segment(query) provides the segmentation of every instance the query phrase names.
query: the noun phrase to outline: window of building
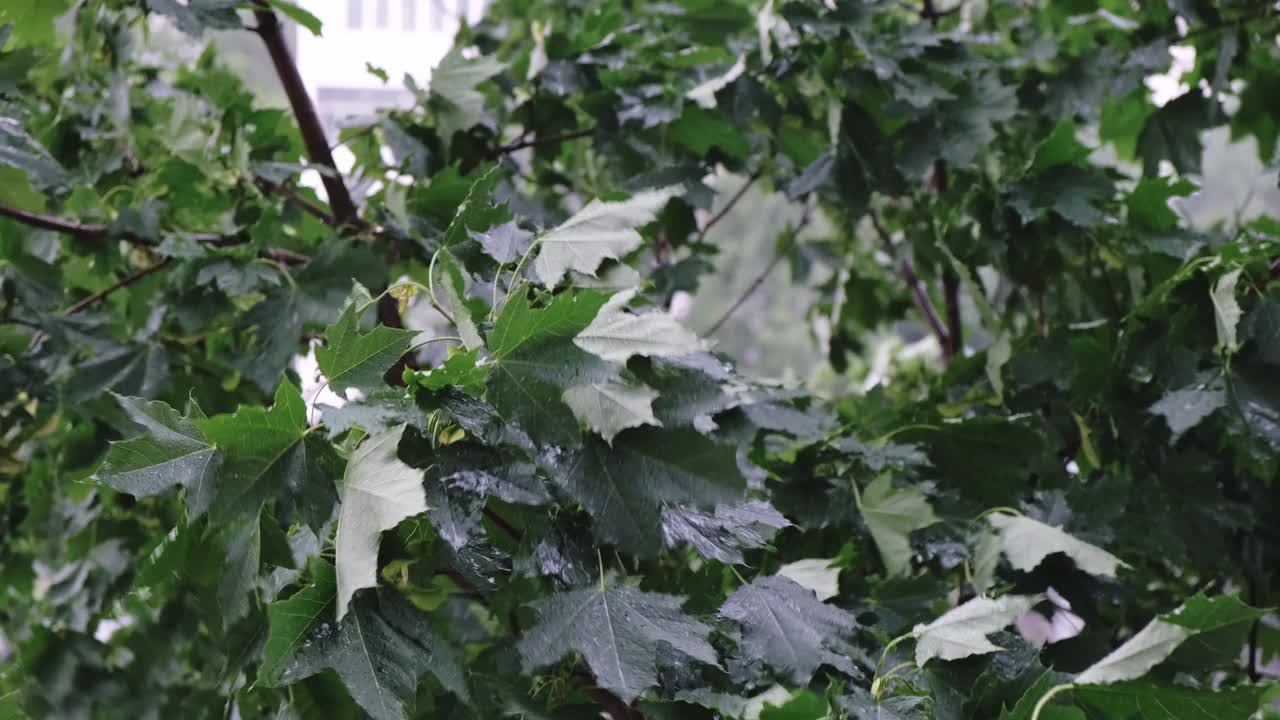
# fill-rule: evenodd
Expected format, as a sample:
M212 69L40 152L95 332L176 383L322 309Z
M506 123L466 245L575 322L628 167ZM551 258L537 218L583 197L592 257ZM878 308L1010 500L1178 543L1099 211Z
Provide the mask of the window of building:
M431 0L430 18L431 30L444 30L447 11L445 7L445 0Z
M468 0L457 0L457 8L456 17L459 22L460 23L468 18Z
M363 0L347 0L347 28L357 30L361 28L363 23Z
M416 30L417 24L417 18L418 0L403 0L402 11L402 26L404 30L411 31Z
M389 23L389 4L390 0L377 0L375 10L375 20L376 26L380 29L384 29L388 27Z

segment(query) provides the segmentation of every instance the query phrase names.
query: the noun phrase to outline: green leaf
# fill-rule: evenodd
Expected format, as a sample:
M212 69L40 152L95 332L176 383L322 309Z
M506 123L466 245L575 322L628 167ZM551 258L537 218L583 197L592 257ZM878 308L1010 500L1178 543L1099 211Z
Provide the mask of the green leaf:
M397 448L404 431L403 425L364 440L350 456L340 490L341 507L338 520L335 550L337 593L337 620L341 621L347 613L349 603L356 590L375 586L377 582L378 551L381 533L394 528L403 520L427 511L422 472L408 466L397 457Z
M610 444L615 436L624 429L645 425L662 426L653 414L652 403L658 396L657 392L645 387L612 383L592 383L568 388L562 395L562 399L585 424Z
M819 602L812 592L790 579L776 576L759 577L734 591L720 608L719 614L740 624L742 632L739 651L745 658L758 659L791 684L807 684L820 665L828 664L854 676L857 672L849 658L859 654L846 640L858 626L853 615L839 608Z
M876 544L888 575L904 575L910 568L911 551L909 533L927 527L939 521L924 494L916 488L894 488L889 478L882 475L857 496L858 507Z
M1242 622L1252 622L1263 615L1265 611L1252 608L1231 597L1223 596L1213 598L1197 595L1190 598L1176 610L1156 617L1126 642L1079 674L1074 681L1075 685L1109 684L1141 678L1150 669L1170 656L1177 647L1194 635L1209 632Z
M441 135L448 142L456 132L464 131L485 121L485 96L475 89L478 85L506 69L506 65L491 57L483 57L472 60L464 59L461 46L453 48L432 72L430 88L432 105L436 107L436 116Z
M444 299L460 336L467 350L474 350L483 347L483 342L470 310L465 301L466 286L463 268L455 257L446 249L441 249L435 258L440 267L442 274L440 286L443 290Z
M1256 715L1267 689L1265 685L1242 686L1217 691L1208 689L1158 685L1149 681L1140 681L1109 685L1086 685L1073 688L1072 697L1089 712L1090 717L1109 718L1157 718L1163 720L1248 720Z
M696 107L686 107L678 119L669 125L668 129L672 140L700 156L705 156L714 148L733 158L743 159L750 153L751 147L748 141L728 119L729 115L709 111Z
M205 436L192 420L205 417L193 403L189 417L182 416L162 401L149 402L140 398L116 396L116 400L132 420L146 431L139 437L112 443L106 458L92 479L118 491L141 497L158 495L180 485L187 489L186 504L188 517L193 518L205 512L213 501L216 477L222 458L221 452L206 440Z
M827 702L813 691L805 689L795 693L781 705L767 704L760 713L759 720L825 720L829 718Z
M1050 554L1061 552L1070 557L1081 570L1093 575L1115 578L1117 568L1126 564L1118 558L1102 549L1074 538L1060 529L1021 515L1016 516L998 512L987 516L988 522L998 535L1003 553L1015 570L1029 572L1034 569Z
M1186 197L1198 189L1194 183L1185 178L1159 177L1159 178L1142 178L1126 200L1129 222L1140 229L1159 233L1168 231L1177 226L1178 216L1169 205L1169 200L1174 197Z
M680 506L663 508L661 521L664 544L668 547L675 547L683 543L687 544L702 556L727 564L740 564L744 562L743 550L759 548L765 545L775 530L790 526L790 522L769 503L757 499L734 505L717 505L713 512Z
M1213 413L1227 406L1227 396L1225 390L1216 383L1200 382L1168 393L1147 410L1151 413L1165 417L1172 435L1171 442L1176 442L1186 432L1197 425Z
M325 330L326 345L315 348L316 360L330 387L341 396L349 388L368 390L384 386L383 376L408 350L417 332L379 325L366 334L359 331L359 321L365 310L372 307L373 301L366 288L356 284L347 303L338 319Z
M1216 100L1209 100L1197 91L1190 91L1171 101L1148 116L1137 141L1137 151L1143 160L1145 177L1155 177L1159 175L1159 162L1167 159L1180 174L1200 173L1203 148L1199 133L1221 116Z
M604 589L592 588L556 593L531 603L537 615L537 623L524 634L517 646L526 671L553 664L571 652L579 652L595 676L597 685L611 691L627 704L658 682L656 659L659 644L668 644L676 650L710 665L719 665L715 651L706 641L711 629L681 612L682 597L644 592L625 585Z
M425 618L395 593L361 592L355 597L349 613L341 622L333 623L331 613L336 601L335 568L318 560L310 566L311 583L286 600L274 603L267 609L269 628L258 680L269 687L293 684L329 668L335 671L358 705L377 720L401 720L413 716L419 676L429 671L449 690L465 700L469 695L463 674L461 653L432 632Z
M653 556L662 548L661 516L664 505L687 505L697 507L711 507L740 499L745 490L745 481L739 469L733 447L718 444L694 431L638 428L617 435L612 447L591 436L582 448L567 455L557 463L562 470L554 479L593 516L595 533L601 541L616 544L630 553Z
M336 495L333 485L336 461L327 443L308 440L305 405L297 388L285 379L277 389L271 409L242 405L234 414L196 420L195 424L223 454L212 512L215 522L243 513L256 513L265 501L277 495L292 498L303 511L308 524L317 529L330 518Z
M67 170L60 165L41 144L24 131L16 119L8 117L0 116L0 166L9 166L26 173L33 185L42 189L50 189L64 186L72 180Z
M1031 175L1037 175L1062 165L1070 165L1087 158L1092 151L1077 141L1075 124L1068 120L1062 120L1057 125L1051 135L1036 148L1031 165L1028 171Z
M1238 268L1221 275L1215 282L1209 295L1213 304L1219 351L1233 355L1239 346L1237 329L1242 313L1235 296L1237 283L1242 270Z
M676 193L679 187L643 191L622 202L605 202L595 199L563 223L540 237L537 241L539 252L533 267L544 286L552 288L558 285L566 272L573 271L594 276L604 260L621 258L638 248L644 241L636 229L655 220L657 214Z
M1002 648L989 641L986 636L1004 628L1031 609L1040 598L1035 596L1006 595L996 598L978 596L950 610L930 623L916 625L912 632L916 639L915 660L917 667L923 667L930 659L955 660L971 656L999 652Z
M605 295L592 292L562 293L553 297L545 308L537 309L518 290L505 304L488 339L493 363L486 381L486 397L501 416L525 429L533 440L540 443L574 447L581 443L581 435L576 418L561 398L567 388L588 383L615 382L620 379L617 368L579 349L572 339L589 324L605 301Z
M305 28L314 36L322 37L322 22L314 15L290 0L269 0L271 6L279 11L287 17Z
M686 355L705 348L695 334L685 328L667 313L657 312L635 314L625 311L627 305L636 294L636 290L626 290L613 295L595 317L574 339L575 345L607 361L625 363L631 356L670 357Z
M494 226L483 232L468 231L469 237L480 244L483 252L500 264L507 264L514 263L528 251L533 241L532 233L521 229L513 220L502 224Z

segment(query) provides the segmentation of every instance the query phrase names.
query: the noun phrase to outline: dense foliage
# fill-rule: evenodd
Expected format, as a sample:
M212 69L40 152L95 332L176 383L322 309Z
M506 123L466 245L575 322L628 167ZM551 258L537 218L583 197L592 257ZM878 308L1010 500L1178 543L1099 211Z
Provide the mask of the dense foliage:
M1280 381L1280 219L1268 217L1192 230L1169 203L1196 190L1201 130L1226 124L1274 165L1280 122L1280 13L1260 0L902 2L838 0L503 0L460 39L425 87L406 79L417 103L341 133L356 166L340 175L287 54L277 15L323 31L293 3L216 0L6 0L0 13L0 716L48 718L598 718L1252 718L1271 702L1262 667L1280 654L1280 634L1264 615L1280 594ZM758 266L818 282L808 321L852 388L874 367L870 390L828 397L743 376L712 342L665 311L676 293L696 291L717 250L706 233L740 198L715 189L731 173L806 208ZM147 49L154 15L197 40L210 29L255 31L270 50L292 107L261 108L212 50L178 68ZM1169 69L1173 44L1196 49L1182 95L1156 107L1143 80ZM351 401L311 406L290 363L311 344L328 387ZM449 323L447 336L405 328L404 317L430 305ZM298 183L319 170L324 196ZM875 345L889 331L914 344Z

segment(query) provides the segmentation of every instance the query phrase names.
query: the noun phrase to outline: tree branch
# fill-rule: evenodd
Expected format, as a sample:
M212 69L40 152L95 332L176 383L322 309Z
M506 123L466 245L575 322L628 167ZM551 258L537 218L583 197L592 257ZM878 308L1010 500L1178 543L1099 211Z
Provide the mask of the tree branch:
M521 139L515 142L496 148L485 157L490 160L527 148L559 143L590 136L595 132L595 127L581 130L530 139Z
M62 233L87 241L103 240L113 237L110 224L85 223L27 211L0 204L0 216L31 227ZM199 243L219 247L226 247L248 243L248 237L242 234L192 233L187 236ZM260 255L288 265L300 265L311 261L309 256L282 248L268 248L260 251ZM144 247L155 248L152 241L130 232L123 232L113 236L127 242Z
M171 262L173 258L166 258L155 264L131 273L110 286L89 295L69 307L64 311L63 316L69 316L75 314L97 303L116 291L133 284L142 279L167 267Z
M783 246L778 248L773 258L765 268L707 331L706 336L714 335L754 292L755 293L784 257L786 252L795 241L799 234L807 225L810 219L810 208L806 207L804 215L796 227L792 230Z
M711 217L703 226L699 231L698 240L700 243L712 227L722 220L736 205L743 197L757 180L760 176L760 172L753 173L739 190L734 194L721 210Z
M909 260L904 259L899 263L898 272L911 294L915 305L930 327L944 353L946 353L949 345L948 333L932 304L927 292ZM884 249L891 259L895 256L891 237L875 212L868 209L868 215L874 229L881 240Z
M323 207L304 196L296 190L288 185L275 183L263 178L256 178L255 181L263 191L280 194L296 204L304 211L328 225L336 225L337 221L333 214Z
M949 363L952 358L963 354L963 327L960 314L959 297L959 278L953 269L947 267L943 274L944 305L946 314L948 343L944 351L944 359Z
M328 168L333 172L320 174L335 218L340 225L358 226L360 222L357 210L343 179L338 172L315 107L307 92L299 71L289 52L279 21L272 9L256 9L254 13L257 23L256 31L266 46L291 106L311 162Z

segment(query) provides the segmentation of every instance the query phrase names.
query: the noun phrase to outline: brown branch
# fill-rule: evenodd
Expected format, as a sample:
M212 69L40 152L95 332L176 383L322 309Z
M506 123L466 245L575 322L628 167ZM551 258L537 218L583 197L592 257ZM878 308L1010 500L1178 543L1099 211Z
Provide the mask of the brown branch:
M332 172L320 174L335 218L340 225L359 226L360 222L358 212L344 181L338 171L313 102L307 93L304 83L289 50L278 19L271 9L258 9L254 11L257 22L256 31L266 46L291 106L310 159L313 164L328 168Z
M903 258L898 267L898 272L911 294L915 305L930 327L944 353L946 353L949 345L948 334L932 303L927 292L909 260ZM868 215L875 231L880 238L885 251L892 259L895 255L891 237L875 212L869 210Z
M749 297L755 293L784 257L787 251L796 240L800 232L808 225L810 218L810 208L806 207L804 215L796 227L792 230L783 246L778 248L773 258L765 268L724 312L721 316L706 332L706 336L714 335L743 304Z
M0 216L31 227L62 233L87 241L101 240L113 237L110 225L98 223L87 223L26 211L0 204ZM248 242L248 238L243 234L191 233L187 236L199 243L219 247L228 247ZM286 265L300 265L311 261L309 256L282 248L266 248L259 254ZM123 232L113 236L142 247L155 248L152 241L130 232Z
M947 331L942 343L944 360L948 365L953 358L963 353L963 329L959 306L959 279L953 269L945 268L943 274L943 295ZM935 194L941 195L948 190L948 169L945 161L939 157L933 164L932 188ZM960 4L945 11L939 11L933 0L922 0L920 17L929 22L932 27L936 28L940 19L946 15L959 10Z
M289 185L275 183L263 178L256 178L255 181L264 192L272 192L282 195L296 204L304 211L319 219L327 225L337 225L336 219L331 212L303 195Z
M711 217L703 227L699 230L698 241L701 242L712 227L722 220L736 205L744 196L760 176L759 171L750 176L740 189L734 194L721 210Z
M943 273L944 306L946 314L948 343L944 350L944 360L949 363L952 359L963 354L963 327L960 314L959 295L960 282L955 270L948 268Z
M155 264L131 273L110 286L87 296L66 309L62 315L69 316L79 312L101 301L115 291L131 285L140 280L167 267L171 262L173 258L166 258Z

